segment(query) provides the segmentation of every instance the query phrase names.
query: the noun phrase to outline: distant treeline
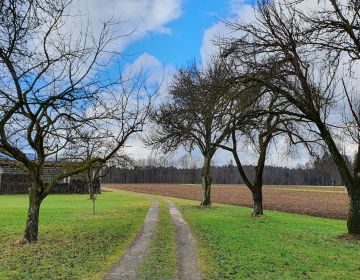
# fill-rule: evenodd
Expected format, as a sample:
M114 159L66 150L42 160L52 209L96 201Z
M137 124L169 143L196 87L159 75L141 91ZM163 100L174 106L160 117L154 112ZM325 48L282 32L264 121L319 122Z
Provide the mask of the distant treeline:
M184 157L176 162L165 159L158 160L154 159L138 160L130 167L117 167L112 169L102 180L103 183L170 183L201 184L201 159L192 157ZM283 167L266 166L263 175L263 184L268 185L343 185L339 174L334 163L328 153L325 152L320 156L315 157L305 164L292 169ZM212 170L213 184L244 184L236 166L230 160L229 164L222 166L213 166ZM249 165L242 166L251 181L254 176L254 170L255 166ZM346 157L348 164L351 165L351 161Z

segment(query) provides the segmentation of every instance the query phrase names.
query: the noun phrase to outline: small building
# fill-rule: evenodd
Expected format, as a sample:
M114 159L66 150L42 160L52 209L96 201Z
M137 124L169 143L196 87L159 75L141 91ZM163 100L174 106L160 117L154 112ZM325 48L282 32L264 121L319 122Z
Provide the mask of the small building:
M0 195L5 194L28 194L28 189L32 186L32 182L31 178L29 174L17 167L13 166L9 166L8 162L4 161L0 161ZM83 177L77 174L70 177L65 178L57 183L53 188L51 192L53 194L89 194L88 186L86 182ZM52 180L62 172L61 163L50 162L46 162L45 165L43 179L45 184L49 184ZM102 180L98 179L94 181L95 187L95 193L101 193L101 181Z

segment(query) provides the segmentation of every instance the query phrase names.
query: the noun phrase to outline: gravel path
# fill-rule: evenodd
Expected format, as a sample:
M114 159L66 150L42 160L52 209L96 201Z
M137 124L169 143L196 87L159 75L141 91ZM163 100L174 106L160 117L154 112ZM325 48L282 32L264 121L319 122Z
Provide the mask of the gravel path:
M153 203L146 216L141 231L130 246L128 250L119 261L112 268L109 273L105 276L104 280L133 279L140 279L141 270L140 269L143 260L154 237L158 221L159 205L156 199L143 195L138 195L151 199ZM197 280L201 278L197 260L195 240L190 230L188 225L173 202L164 198L160 198L167 202L173 225L175 229L175 240L177 255L178 272L174 279L183 280Z
M116 263L110 271L108 275L103 280L115 280L122 279L126 280L139 279L139 269L142 263L144 256L148 250L150 244L154 236L158 220L159 206L158 201L154 199L147 197L153 201L153 204L150 208L146 216L141 230L138 236L136 237L126 253L123 256L118 263Z
M198 266L196 253L196 249L195 240L189 228L189 226L183 218L179 210L178 210L173 202L167 199L161 198L163 200L167 202L169 207L169 210L175 230L176 235L175 239L175 243L177 248L177 254L178 258L177 260L178 268L177 279L186 280L192 280L201 279L200 274L200 270Z

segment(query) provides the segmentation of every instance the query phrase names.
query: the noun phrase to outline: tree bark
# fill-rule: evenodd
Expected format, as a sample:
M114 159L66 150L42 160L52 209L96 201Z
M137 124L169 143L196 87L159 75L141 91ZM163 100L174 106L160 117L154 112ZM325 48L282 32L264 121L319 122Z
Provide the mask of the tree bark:
M266 148L269 141L267 141L266 146L262 150L259 157L257 166L255 169L255 178L253 183L250 182L246 175L239 158L237 153L236 146L235 138L233 138L233 143L234 147L232 151L238 170L241 177L246 185L250 190L252 192L254 204L252 216L258 216L263 215L263 207L262 202L263 198L262 193L262 176L265 164Z
M360 234L360 186L359 177L358 162L357 162L360 158L357 158L355 162L354 175L355 178L352 177L349 168L348 168L344 159L336 145L329 131L325 125L319 121L316 124L320 132L323 139L327 145L333 160L336 165L339 172L342 180L348 192L349 204L349 208L347 224L349 234ZM359 149L358 154L359 156Z
M89 179L87 180L88 188L90 196L91 201L92 199L93 205L93 215L95 215L95 202L96 196L95 191L94 182L90 177L87 177L91 179ZM88 175L90 176L90 171Z
M349 198L349 211L347 223L348 231L349 234L360 234L360 190L351 190L353 191L348 190L349 192L348 196Z
M210 170L211 158L210 156L205 156L204 159L204 163L202 175L202 198L201 205L206 206L210 206L211 204L211 186L212 178Z
M93 215L95 215L95 199L94 195L92 199L93 205Z
M254 208L253 206L254 211L252 215L253 216L259 216L263 215L263 207L262 200L263 202L262 191L262 186L254 186L254 188L252 190L253 199L254 203Z
M37 191L37 184L33 182L33 186L29 189L29 206L28 215L24 237L24 239L28 242L37 242L38 232L39 215L40 207L41 203L45 197L44 196L43 194Z
M93 209L93 215L95 215L95 201L97 193L95 193L95 190L94 181L91 180L91 191L92 195Z

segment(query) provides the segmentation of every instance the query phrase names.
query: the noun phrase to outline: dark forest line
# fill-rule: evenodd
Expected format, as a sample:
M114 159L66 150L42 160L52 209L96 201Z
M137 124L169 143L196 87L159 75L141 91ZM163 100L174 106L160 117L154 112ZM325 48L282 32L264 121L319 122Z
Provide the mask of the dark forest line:
M115 167L102 179L102 183L171 183L194 184L201 184L201 176L202 172L200 159L188 157L186 157L176 163L169 161L151 159L143 160L139 160L130 167ZM329 186L334 185L339 186L343 185L338 171L329 154L325 152L320 156L315 157L305 164L292 168L269 166L264 167L263 182L266 185L320 185ZM214 184L244 184L243 180L239 174L236 166L230 160L229 164L221 166L212 166L212 176ZM244 170L250 180L254 178L255 170L255 166L249 165L244 165ZM346 157L348 164L352 166L352 162Z

